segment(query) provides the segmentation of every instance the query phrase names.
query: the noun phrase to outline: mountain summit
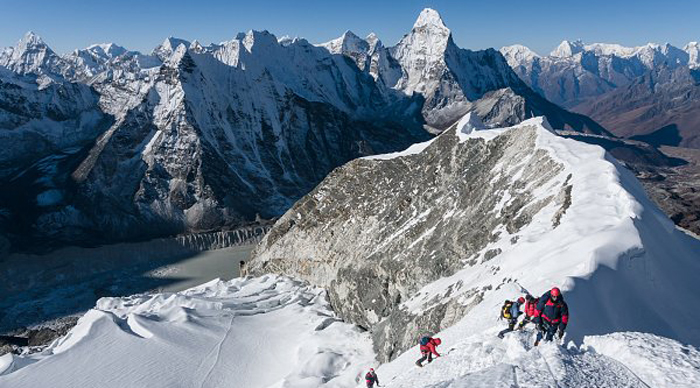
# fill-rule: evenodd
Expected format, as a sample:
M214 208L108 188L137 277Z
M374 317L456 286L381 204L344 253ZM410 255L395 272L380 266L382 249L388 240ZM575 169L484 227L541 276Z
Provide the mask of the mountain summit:
M440 15L436 10L430 8L426 8L421 11L413 26L413 29L419 29L423 28L428 29L435 29L443 31L450 32L444 23Z

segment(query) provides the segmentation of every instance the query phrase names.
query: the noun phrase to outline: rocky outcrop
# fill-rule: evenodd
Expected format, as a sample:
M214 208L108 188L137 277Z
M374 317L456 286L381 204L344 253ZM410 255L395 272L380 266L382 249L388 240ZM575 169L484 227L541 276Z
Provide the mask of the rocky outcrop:
M468 267L484 263L496 256L499 251L486 252L488 245L505 235L515 235L546 207L561 208L560 214L566 211L570 183L561 174L563 166L537 145L537 125L523 125L489 141L479 138L462 139L457 125L436 138L421 153L356 160L334 171L314 190L295 204L275 225L257 248L249 265L253 273L275 272L294 276L328 289L332 305L343 318L372 330L380 360L386 361L412 345L421 333L438 331L461 319L472 306L477 305L487 288L461 289L460 285L454 286L453 293L462 295L459 301L444 297L420 302L422 312L418 313L405 306L423 286ZM555 228L559 218L553 216L548 227Z

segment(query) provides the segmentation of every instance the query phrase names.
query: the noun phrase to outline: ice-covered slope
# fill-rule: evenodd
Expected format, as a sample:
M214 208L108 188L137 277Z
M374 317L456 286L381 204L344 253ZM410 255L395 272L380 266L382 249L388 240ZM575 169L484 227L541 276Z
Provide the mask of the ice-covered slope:
M392 362L382 365L377 371L383 386L390 388L409 388L448 387L463 388L503 386L508 387L544 387L616 388L620 387L637 388L691 388L700 384L700 349L690 346L685 346L675 341L649 334L637 333L617 333L610 335L585 337L585 344L579 347L571 345L567 348L545 343L537 347L533 346L534 332L528 329L523 333L510 333L502 340L495 337L500 327L476 333L471 322L466 321L437 334L443 341L442 357L420 369L415 367L414 362L419 356L418 348L412 348Z
M520 285L537 295L555 285L563 287L573 315L568 330L571 338L580 342L585 335L638 331L654 333L695 345L700 344L700 329L690 323L700 318L696 309L687 309L687 298L700 294L700 284L694 279L699 267L700 242L675 229L671 221L648 200L639 182L599 147L555 136L540 119L533 119L511 128L462 132L460 127L445 132L419 152L356 160L336 170L280 219L254 253L253 268L258 273L273 272L296 276L328 289L332 303L343 318L371 329L380 360L389 360L413 345L420 333L440 331L467 317L484 329L495 324L498 308L504 299L514 297Z
M122 298L101 298L96 307L84 316L66 337L59 339L41 353L25 356L7 355L0 357L0 384L3 388L20 387L183 387L354 387L361 372L375 362L369 336L353 326L339 321L330 309L322 290L302 285L298 282L273 276L253 279L235 279L229 282L215 281L175 294L140 295Z

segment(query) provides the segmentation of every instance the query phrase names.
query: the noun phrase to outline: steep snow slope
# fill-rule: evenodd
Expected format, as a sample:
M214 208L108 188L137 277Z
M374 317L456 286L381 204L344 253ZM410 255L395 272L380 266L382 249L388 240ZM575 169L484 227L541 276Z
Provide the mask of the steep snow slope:
M377 371L383 386L391 388L416 388L439 387L469 388L502 386L507 387L523 387L638 388L690 388L700 384L700 350L691 346L684 346L674 341L649 334L637 333L616 333L611 335L586 337L584 345L579 348L571 344L566 348L546 343L537 347L533 347L535 333L529 329L524 332L508 333L503 341L495 337L499 328L492 328L478 334L466 320L437 335L443 340L442 357L421 368L415 367L414 362L420 355L417 347L411 349L392 362L382 365Z
M0 387L13 387L179 387L353 387L361 371L375 361L369 336L353 326L339 321L330 310L323 291L285 278L267 276L254 279L235 279L229 282L213 281L183 292L172 294L139 295L122 298L101 298L96 307L85 315L66 337L58 340L41 353L23 356L6 355L0 358Z
M555 285L563 287L572 311L569 336L580 343L585 335L630 331L650 332L695 345L700 344L700 329L691 323L700 319L697 309L688 309L687 300L700 293L700 284L696 280L700 242L682 233L647 199L639 182L599 147L555 136L541 119L533 119L511 128L474 131L474 122L466 118L459 127L448 130L418 152L354 161L336 170L281 218L257 248L251 265L256 273L275 272L297 277L328 289L332 303L342 317L371 330L380 361L390 360L412 345L422 333L440 331L467 317L484 329L495 324L498 308L504 299L515 297L514 283L538 295Z
M122 298L104 298L80 320L70 333L39 353L18 355L8 354L0 357L0 385L4 387L167 387L363 387L362 376L370 366L376 367L369 335L337 319L329 308L322 291L285 278L265 276L260 278L236 279L229 282L214 281L176 294L139 295ZM420 369L413 365L419 351L416 346L378 369L381 386L389 387L492 387L498 385L522 387L628 387L691 388L700 383L700 349L650 334L625 332L602 336L587 336L580 348L570 343L566 349L546 343L534 348L532 330L508 334L504 341L495 337L498 327L487 326L477 317L468 317L456 325L437 334L443 341L440 358ZM517 292L515 284L508 284L502 292Z

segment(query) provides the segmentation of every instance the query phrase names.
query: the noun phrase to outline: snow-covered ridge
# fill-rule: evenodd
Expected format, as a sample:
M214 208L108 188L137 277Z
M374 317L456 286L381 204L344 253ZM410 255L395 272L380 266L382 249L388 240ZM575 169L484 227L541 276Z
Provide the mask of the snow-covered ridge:
M577 387L588 388L611 387L646 388L691 388L700 384L700 349L690 346L685 346L675 341L645 333L624 332L601 336L588 336L581 347L571 345L567 348L549 344L533 347L532 342L535 334L532 329L508 334L504 340L496 338L497 327L478 334L465 321L436 335L442 339L444 349L438 349L443 356L422 368L415 368L414 363L419 356L418 348L413 348L392 362L383 365L376 370L383 385L389 388L475 387Z
M85 314L67 336L56 341L41 353L24 356L9 354L0 357L0 386L5 387L40 387L50 385L54 387L144 387L149 386L172 387L354 387L362 371L375 363L369 336L351 325L338 321L326 300L324 291L285 278L266 276L254 279L236 279L226 282L216 280L183 292L100 299L96 307Z
M481 129L467 119L429 143L418 144L401 153L354 161L335 172L285 214L256 249L252 265L259 274L269 271L296 276L329 289L332 302L344 318L371 329L381 361L386 360L412 345L420 333L441 331L465 317L476 333L496 326L495 313L502 302L525 289L537 295L554 286L562 287L573 311L568 333L579 345L585 336L625 331L650 332L697 346L700 342L700 330L686 324L700 318L678 295L700 295L700 284L693 279L700 266L695 258L700 242L675 229L671 222L647 197L638 181L601 148L556 136L542 119L532 119L510 128ZM353 235L352 241L339 241L334 235Z

